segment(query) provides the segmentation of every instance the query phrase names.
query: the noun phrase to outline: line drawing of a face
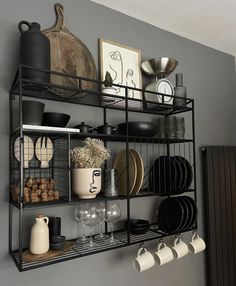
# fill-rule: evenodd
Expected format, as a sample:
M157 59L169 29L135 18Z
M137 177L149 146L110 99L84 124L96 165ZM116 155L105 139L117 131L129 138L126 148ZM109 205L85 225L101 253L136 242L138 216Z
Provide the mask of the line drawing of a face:
M100 184L100 179L99 179L101 175L101 171L99 170L94 170L92 176L92 181L89 185L89 192L92 193L96 192L98 188L97 186Z

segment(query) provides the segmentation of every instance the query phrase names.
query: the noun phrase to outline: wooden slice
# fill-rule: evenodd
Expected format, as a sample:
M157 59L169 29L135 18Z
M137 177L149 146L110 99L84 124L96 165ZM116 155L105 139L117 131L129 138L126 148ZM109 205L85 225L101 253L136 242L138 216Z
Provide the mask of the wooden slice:
M71 242L67 241L69 242L65 242L64 248L61 250L50 250L47 252L43 254L38 254L36 255L31 253L30 250L28 250L24 251L22 257L24 262L34 262L38 261L49 260L53 258L63 254L65 252L69 250L73 247L74 243L75 242Z
M139 192L143 183L144 175L144 166L143 161L141 156L136 150L132 149L129 150L132 152L133 156L134 155L137 167L137 176L134 188L133 187L132 195L137 195Z
M117 181L119 193L120 195L127 196L127 178L126 159L126 150L121 150L117 155L113 164L113 168L116 169L117 175ZM131 151L129 149L129 186L130 188L128 193L131 194L134 188L137 176L137 167L136 163L135 158Z
M88 78L92 79L96 79L97 76L96 67L93 57L88 49L83 42L71 33L67 28L65 24L64 17L64 6L58 3L53 7L55 7L56 17L56 21L55 25L51 28L44 30L43 33L48 37L50 41L51 51L51 70L66 73L72 75L77 75ZM60 85L78 88L79 86L79 81L75 79L60 76L52 75L51 78L51 83L58 85ZM94 83L83 81L82 88L87 89L91 89L94 87Z

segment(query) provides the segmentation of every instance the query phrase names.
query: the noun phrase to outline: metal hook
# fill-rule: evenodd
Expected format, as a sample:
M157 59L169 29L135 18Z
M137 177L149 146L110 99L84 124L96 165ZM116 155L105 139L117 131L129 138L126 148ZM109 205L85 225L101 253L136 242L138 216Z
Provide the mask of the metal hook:
M178 238L180 238L180 233L176 233L178 234L175 234L175 239Z
M142 242L141 241L140 246L139 248L143 248L144 246L144 242Z
M198 235L197 234L197 230L194 229L192 232L192 236Z
M159 243L163 243L164 241L163 237L162 236L159 240Z

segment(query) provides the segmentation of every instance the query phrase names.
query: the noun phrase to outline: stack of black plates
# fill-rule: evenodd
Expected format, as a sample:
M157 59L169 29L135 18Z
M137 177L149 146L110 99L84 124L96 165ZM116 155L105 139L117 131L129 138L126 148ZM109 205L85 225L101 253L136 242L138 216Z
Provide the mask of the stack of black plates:
M170 198L163 200L159 206L158 211L158 229L164 233L169 234L182 232L192 228L195 224L197 219L197 207L195 201L191 198L187 196L178 197Z
M180 194L186 191L190 187L193 178L193 174L191 165L188 160L181 156L160 156L155 160L153 165L150 171L150 189L160 195L176 194Z

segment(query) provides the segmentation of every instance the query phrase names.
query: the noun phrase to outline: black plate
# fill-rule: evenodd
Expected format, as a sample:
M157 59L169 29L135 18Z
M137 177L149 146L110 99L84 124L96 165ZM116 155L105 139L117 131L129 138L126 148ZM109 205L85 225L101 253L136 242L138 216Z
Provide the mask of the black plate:
M193 178L193 173L191 165L189 161L183 157L181 157L186 167L187 171L187 177L186 182L184 188L185 190L189 189L190 186L192 182Z
M168 234L175 233L180 229L183 224L185 218L184 215L184 210L183 206L178 199L179 198L170 198L163 200L159 206L158 211L158 226L161 231Z
M171 158L171 159L175 165L176 177L175 185L174 186L172 190L172 193L175 194L179 194L183 192L182 185L182 180L184 179L182 179L184 175L182 169L182 168L179 161L174 157Z
M175 186L176 180L176 165L170 156L159 156L154 162L152 171L153 173L153 177L152 182L154 191L160 195L164 195L169 194L171 193Z
M179 202L181 203L184 209L184 217L183 222L181 226L181 227L176 231L181 232L186 229L189 222L190 222L191 216L189 205L184 197L180 196L182 197L178 197Z
M174 156L173 158L178 161L182 172L182 176L181 180L180 185L179 193L183 193L186 185L187 179L187 168L185 163L185 159L184 161L183 157L179 156Z
M198 212L197 206L194 200L191 198L187 196L186 197L190 202L192 206L193 210L192 208L192 212L193 214L192 219L187 227L187 229L188 229L194 226L197 220L197 216Z
M130 231L132 234L136 234L137 235L146 233L149 229L149 222L147 220L137 219L131 219L130 222ZM127 225L127 222L126 223Z

